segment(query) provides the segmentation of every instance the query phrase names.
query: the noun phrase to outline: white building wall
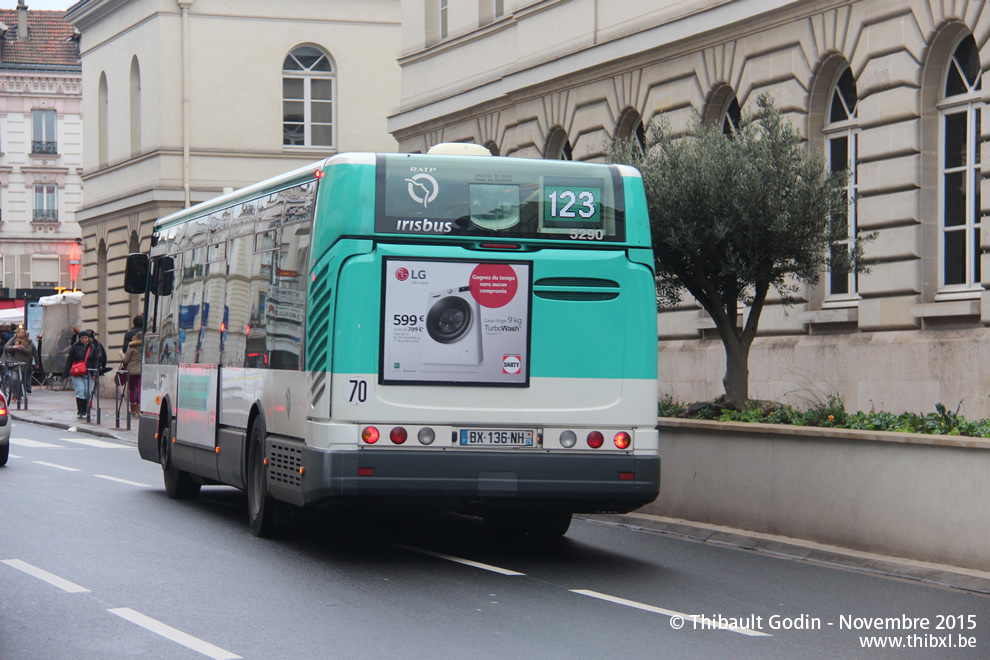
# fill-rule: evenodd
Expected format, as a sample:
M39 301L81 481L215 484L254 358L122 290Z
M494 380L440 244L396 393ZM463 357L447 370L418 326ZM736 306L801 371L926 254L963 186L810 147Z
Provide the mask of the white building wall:
M84 261L85 291L94 293L84 308L84 320L112 337L128 329L139 298L122 292L123 263L135 237L146 251L154 219L184 207L187 187L191 204L217 196L226 188L239 188L341 151L396 151L397 144L387 130L387 114L398 105L399 0L278 0L191 0L97 0L72 6L67 19L80 30L86 110L85 197L79 216L88 257ZM305 44L320 46L332 56L336 74L336 146L301 148L282 145L282 65L291 49ZM141 150L135 155L131 148L130 71L133 56L138 58L141 77ZM99 76L106 75L108 87L107 162L99 162ZM188 7L188 126L184 124L183 45L182 5ZM101 251L107 270L100 271ZM188 150L188 172L183 156Z

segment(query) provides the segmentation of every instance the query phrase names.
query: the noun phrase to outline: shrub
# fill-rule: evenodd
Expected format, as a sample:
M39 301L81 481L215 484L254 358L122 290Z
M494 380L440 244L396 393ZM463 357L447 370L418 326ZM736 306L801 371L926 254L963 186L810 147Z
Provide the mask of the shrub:
M850 429L990 438L990 419L969 421L956 410L949 410L943 403L936 403L934 412L926 414L905 412L898 415L885 411L878 411L847 413L840 396L831 395L803 413L790 406L769 402L761 402L743 411L711 405L692 404L688 409L668 397L660 402L660 416L690 416L698 419L752 423L791 424L797 426L813 426Z

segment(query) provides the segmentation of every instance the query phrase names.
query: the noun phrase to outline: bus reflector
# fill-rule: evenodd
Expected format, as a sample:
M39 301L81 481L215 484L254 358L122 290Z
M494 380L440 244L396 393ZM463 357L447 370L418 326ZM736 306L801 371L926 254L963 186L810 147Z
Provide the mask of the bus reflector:
M358 476L374 476L375 472L375 469L371 467L358 467Z
M619 431L614 438L614 443L617 448L622 449L626 449L630 446L631 442L631 438L629 434L623 431Z
M618 475L619 480L635 481L635 474L632 472L619 472Z
M215 449L215 453L218 454L220 453L220 448L218 445Z
M571 430L567 430L562 432L560 436L560 443L563 447L568 448L574 447L576 443L577 438L575 433Z
M419 430L417 435L419 442L424 445L429 445L433 443L435 439L435 433L433 429L429 427L424 427Z
M402 444L406 441L407 437L407 431L402 427L394 427L390 432L390 440L395 444Z
M369 444L373 444L377 442L379 438L379 432L377 428L373 426L369 426L364 428L361 435L363 441Z
M267 457L265 458L263 458L263 463L266 467L268 465L268 461Z
M592 448L599 448L603 445L604 437L602 433L598 431L593 431L588 434L587 439L587 444Z

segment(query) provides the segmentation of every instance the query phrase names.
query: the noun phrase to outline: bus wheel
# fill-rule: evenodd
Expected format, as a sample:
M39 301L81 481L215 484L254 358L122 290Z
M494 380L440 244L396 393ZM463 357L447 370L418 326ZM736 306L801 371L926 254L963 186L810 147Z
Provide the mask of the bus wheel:
M283 531L279 523L278 507L279 503L269 495L267 488L264 442L266 435L263 422L258 418L252 426L249 435L247 488L248 516L252 533L256 536L264 538L276 537Z
M571 520L571 514L567 512L541 512L539 513L506 513L486 515L484 519L487 526L497 534L524 535L546 538L563 536L567 533Z
M190 474L176 468L172 463L172 444L169 437L170 425L167 417L163 415L158 434L159 440L159 455L162 468L166 493L170 499L192 499L198 495L201 485L193 479Z

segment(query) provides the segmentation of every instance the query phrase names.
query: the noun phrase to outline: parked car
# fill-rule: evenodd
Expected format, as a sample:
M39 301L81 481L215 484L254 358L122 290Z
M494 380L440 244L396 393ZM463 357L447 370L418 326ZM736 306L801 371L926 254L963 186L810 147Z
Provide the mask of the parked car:
M0 393L0 466L4 466L8 460L9 450L10 431L12 425L7 406L7 402L1 391Z

